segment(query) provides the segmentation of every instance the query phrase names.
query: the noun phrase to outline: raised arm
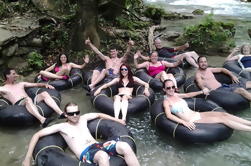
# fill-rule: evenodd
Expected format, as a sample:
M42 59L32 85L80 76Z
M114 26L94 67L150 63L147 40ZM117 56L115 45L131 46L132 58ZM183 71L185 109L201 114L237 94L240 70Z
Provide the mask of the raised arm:
M147 68L149 64L149 62L145 62L141 64L138 64L137 58L138 59L140 53L138 50L134 55L134 64L136 68Z
M128 56L130 53L131 49L134 44L134 41L130 40L129 39L127 49L123 56L121 58L122 62L125 62L127 60Z
M175 122L182 124L191 130L195 129L195 127L194 123L187 122L180 118L175 115L172 114L171 111L168 100L164 100L163 104L164 110L165 113L167 118Z
M87 64L89 63L89 56L87 55L86 54L83 58L83 62L85 62L81 65L79 65L74 63L70 63L71 67L74 68L83 69L86 65Z
M178 61L171 63L166 61L162 61L162 65L163 64L167 67L176 67L180 64L182 63L182 59L179 59Z
M185 43L185 44L174 48L174 51L182 51L189 47L189 43Z
M111 86L115 84L119 81L119 78L117 78L113 79L113 80L109 82L104 84L95 91L94 96L98 95L101 91L101 90Z
M24 166L29 166L31 165L32 155L32 154L37 143L39 139L40 138L44 136L52 134L60 131L60 128L63 128L59 126L63 125L61 124L56 124L58 125L54 125L43 129L34 134L29 144L27 153L26 154L25 158L22 164Z
M89 46L103 61L106 61L109 57L106 56L101 53L96 47L97 46L94 46L91 42L89 38L86 40L85 39L85 44Z
M236 56L236 53L239 52L240 48L239 47L235 47L233 50L228 56L225 61L232 61L240 59L239 58L239 56Z
M133 80L137 83L144 86L145 87L144 92L145 95L148 96L150 95L149 90L149 84L143 81L137 77L133 76Z

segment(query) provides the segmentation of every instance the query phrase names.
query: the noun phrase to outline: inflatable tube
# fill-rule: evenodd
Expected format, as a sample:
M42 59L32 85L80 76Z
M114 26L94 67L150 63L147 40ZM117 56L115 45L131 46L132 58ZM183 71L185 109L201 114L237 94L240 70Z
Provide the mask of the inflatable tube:
M154 100L154 95L153 91L149 88L150 96L146 96L143 94L144 90L144 88L143 86L135 85L133 89L133 98L129 100L128 110L128 114L134 114L138 112L144 111L148 109L150 107ZM118 89L116 85L115 85L108 88L102 90L101 93L96 96L92 95L94 94L94 91L91 95L91 101L93 104L95 108L104 113L109 115L114 116L114 109L113 105L114 101L112 97L116 94L118 94Z
M83 81L83 78L82 73L80 69L73 68L70 72L70 75L68 79L66 80L53 80L45 81L37 76L35 79L35 82L43 83L47 83L55 87L55 89L60 90L64 90L69 89L79 84Z
M168 119L167 118L164 112L163 103L163 99L161 99L154 103L152 107L151 108L151 117L157 127L161 129L166 133L176 139L183 142L190 143L208 143L225 140L226 139L230 137L233 131L233 130L229 128L222 124L212 124L200 123L196 123L196 129L194 130L190 130L186 127L180 124L175 122ZM209 111L225 111L213 102L209 100L205 100L201 98L191 98L189 99L184 99L187 101L189 108L193 110L202 112Z
M58 133L55 134L51 135L40 138L34 149L33 153L33 157L37 166L78 166L76 165L83 166L95 166L95 164L89 164L81 162L75 158L70 157L67 153L63 151L68 147L64 140L62 136ZM110 140L117 139L115 138L120 138L120 141L127 142L131 147L136 154L136 145L132 135L129 130L123 125L113 121L101 119L97 119L92 121L88 122L88 127L91 133L95 139ZM127 166L122 156L117 156L111 156L110 161L110 166Z
M13 105L6 99L1 97L0 102L0 125L5 126L17 126L15 127L22 126L30 126L38 122L38 120L26 110L25 106L17 105ZM50 89L42 88L29 88L25 89L28 95L33 99L34 99L36 95L42 92L47 91L52 97L57 104L60 105L61 99L60 93L58 91ZM39 102L36 106L37 106L39 113L44 117L49 117L54 111L43 102Z
M162 91L163 87L163 83L159 80L161 79L154 78L149 75L145 69L139 69L135 72L135 76L148 83L149 83L150 87L156 92ZM177 85L180 86L184 83L186 79L186 75L183 70L179 67L174 67L176 68L169 68L167 71L167 73L172 73L174 76L177 82Z
M233 113L241 110L249 108L249 101L240 95L233 92L226 91L222 90L213 90L215 91L211 91L209 96L201 95L200 95L196 97L206 98L211 100L218 104L218 105L222 107L227 111L229 112L233 112ZM185 92L190 92L199 91L200 89L197 85L194 80L195 79L194 77L190 77L185 83L183 87ZM215 74L216 79L220 82L223 83L229 84L231 83L231 79L225 75L223 74Z
M237 60L233 60L235 61L226 61L223 65L223 67L235 73L243 78L248 79L246 80L251 80L251 72L249 72L245 70L242 69Z

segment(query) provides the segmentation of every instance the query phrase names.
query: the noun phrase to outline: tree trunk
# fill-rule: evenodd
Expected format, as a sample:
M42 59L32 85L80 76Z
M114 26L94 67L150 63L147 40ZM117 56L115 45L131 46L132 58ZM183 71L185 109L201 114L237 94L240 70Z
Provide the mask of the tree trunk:
M99 47L100 45L100 39L97 30L98 27L97 22L98 13L97 9L98 3L97 5L97 0L79 0L78 3L79 11L78 9L76 25L73 32L71 43L71 48L76 51L84 50L82 49L85 47L84 40L88 38L89 37L92 42L95 46Z

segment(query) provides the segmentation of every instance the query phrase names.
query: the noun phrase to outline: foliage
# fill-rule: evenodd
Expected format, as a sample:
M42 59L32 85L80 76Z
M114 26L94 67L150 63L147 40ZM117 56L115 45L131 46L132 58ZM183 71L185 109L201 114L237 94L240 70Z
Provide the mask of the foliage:
M197 9L192 12L194 15L203 15L204 13L204 11L200 9Z
M215 51L223 52L227 51L230 48L234 46L234 42L233 37L234 37L235 29L234 24L230 23L226 23L214 20L212 15L209 15L205 17L205 19L200 24L192 26L186 27L185 26L185 31L181 38L179 38L178 43L179 44L186 42L189 42L192 49L198 52L202 52L206 53L211 52L217 52Z
M43 56L40 54L36 52L30 52L27 56L27 61L29 66L34 69L42 69L42 68L44 65Z
M0 18L6 17L6 16L8 13L8 9L6 4L2 1L0 1Z
M119 28L132 30L136 29L140 29L148 27L150 23L148 22L141 21L129 20L127 18L120 16L122 17L117 17L115 21L116 21L116 23Z
M164 9L155 7L156 6L147 6L143 13L146 17L151 18L153 20L160 20L162 16L163 17L165 14L166 16L166 13Z

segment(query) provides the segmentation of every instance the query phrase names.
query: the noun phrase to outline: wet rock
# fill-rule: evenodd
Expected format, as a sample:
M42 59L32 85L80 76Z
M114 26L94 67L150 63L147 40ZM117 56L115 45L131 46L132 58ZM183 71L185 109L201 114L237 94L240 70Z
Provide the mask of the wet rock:
M167 31L160 37L163 38L164 40L173 41L181 35L180 33L173 31Z
M15 55L15 53L18 48L18 44L13 44L15 45L12 45L7 48L3 49L1 53L2 53L3 56L5 56L9 57Z
M19 57L12 57L9 61L8 63L8 67L14 68L18 71L21 69L29 67L28 66L28 62L24 60L26 59Z

